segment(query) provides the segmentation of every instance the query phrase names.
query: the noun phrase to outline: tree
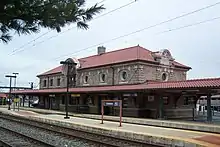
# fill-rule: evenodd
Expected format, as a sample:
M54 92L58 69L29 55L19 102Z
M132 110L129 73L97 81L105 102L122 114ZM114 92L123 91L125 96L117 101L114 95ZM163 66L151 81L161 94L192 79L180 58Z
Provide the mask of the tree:
M40 30L40 28L47 28L61 32L61 28L72 23L76 23L78 28L84 29L88 29L88 24L86 23L94 18L92 17L99 13L104 9L103 5L98 6L98 4L88 8L85 8L85 0L0 0L0 40L4 43L8 43L12 38L11 34L14 30L18 35L25 34L38 33Z

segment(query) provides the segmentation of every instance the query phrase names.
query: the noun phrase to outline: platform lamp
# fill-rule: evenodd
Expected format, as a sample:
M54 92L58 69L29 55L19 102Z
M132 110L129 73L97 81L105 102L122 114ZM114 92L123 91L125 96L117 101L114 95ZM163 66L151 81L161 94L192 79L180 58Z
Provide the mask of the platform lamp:
M8 110L12 109L10 107L11 95L11 91L12 87L11 89L12 83L12 78L16 78L16 76L8 75L7 75L4 77L9 78L10 87L9 88L9 99Z
M13 72L15 73L11 73L14 74L15 78L14 83L14 90L16 90L16 81L17 75L20 73ZM13 95L16 97L16 94ZM17 102L16 105L17 107Z
M20 73L13 73L15 77L14 84L14 89L16 89L16 81L17 75Z
M69 119L68 113L68 109L69 95L69 87L70 75L74 75L74 84L73 84L75 87L75 81L76 67L77 63L75 63L75 61L71 58L66 59L68 60L62 61L59 63L62 64L62 72L64 75L65 77L66 75L66 96L65 105L66 117L65 115L64 119Z

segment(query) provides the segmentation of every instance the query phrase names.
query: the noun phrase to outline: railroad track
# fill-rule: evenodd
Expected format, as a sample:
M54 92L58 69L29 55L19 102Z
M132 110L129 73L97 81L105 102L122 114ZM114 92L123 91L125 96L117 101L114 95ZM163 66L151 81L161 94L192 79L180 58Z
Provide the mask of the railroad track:
M0 129L0 147L50 147L50 145L46 143L32 138L26 135L20 134L22 133L15 132L7 128L1 126Z
M23 133L29 133L29 136L38 140L45 140L42 142L46 142L51 145L49 146L70 147L77 147L75 146L85 147L89 146L90 147L124 147L122 146L131 147L158 147L157 145L153 145L145 144L142 143L137 141L125 140L109 136L91 133L85 132L80 130L76 130L64 127L53 125L35 121L32 121L25 118L13 116L4 115L0 114L0 121L4 122L0 124L0 127L3 123L5 125L9 124L13 126L17 126L16 128L11 126L11 130Z

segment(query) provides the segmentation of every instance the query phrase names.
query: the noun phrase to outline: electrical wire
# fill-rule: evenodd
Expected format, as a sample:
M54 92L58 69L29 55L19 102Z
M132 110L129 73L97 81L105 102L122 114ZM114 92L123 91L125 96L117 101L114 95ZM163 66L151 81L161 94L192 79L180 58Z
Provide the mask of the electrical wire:
M186 28L199 25L202 24L213 21L218 20L220 19L220 15L219 17L217 17L210 19L206 20L191 24L187 25L186 25L172 29L166 30L167 31L163 31L161 32L156 34L162 34L170 32L175 31Z
M214 17L216 18L209 19L195 23L190 24L179 27L172 29L171 29L164 31L154 34L154 35L158 35L173 32L171 31L175 31L186 28L199 25L209 22L215 21L220 19L220 15L219 17ZM36 88L39 86L39 82L36 87L36 85L33 87Z
M44 36L50 33L52 30L50 30L46 32L34 39L24 44L18 48L13 50L11 54L7 54L10 55L14 55L15 52L19 52L24 51L20 49L22 49L33 42L34 42ZM108 0L103 0L97 3L98 4L102 3ZM49 39L52 39L54 37L49 37ZM38 42L41 44L42 42L43 41ZM34 46L37 44L32 45Z
M25 47L33 42L34 42L44 36L51 32L51 30L47 32L46 32L34 39L24 44L18 48L14 50L13 50L11 54L7 54L10 55L19 50Z
M128 33L111 39L106 41L103 41L103 42L92 45L85 48L83 48L72 53L65 54L57 57L55 58L50 59L52 60L56 60L61 58L62 57L69 56L70 54L73 55L82 51L84 51L90 48L96 47L100 45L114 41L131 35L147 30L158 26L175 20L178 19L188 16L201 11L215 6L220 4L220 2L218 2L213 4L212 4L202 8L186 13L182 15L177 16L175 17L161 22L144 28Z
M103 0L99 2L97 3L99 4L105 2L107 0Z
M219 17L214 17L216 18L209 19L195 23L190 24L175 28L167 30L157 33L153 34L154 35L158 35L173 32L171 31L176 31L182 29L190 27L195 26L209 22L215 21L220 19L220 15ZM88 49L93 47L97 47L97 46L102 44L101 42L100 44L96 44L88 47L84 49ZM55 60L59 58L57 58L52 59ZM74 53L77 54L77 52Z
M96 47L105 43L107 43L124 37L140 32L153 27L156 26L160 25L158 24L163 24L186 16L203 10L206 9L210 8L216 5L220 4L220 2L217 2L217 3L204 7L200 9L198 9L194 11L192 11L188 13L178 16L173 18L156 24L139 30L123 35L122 35L118 37L116 37L106 41L92 45L77 51L72 54L74 54L78 53L84 50L86 50L91 48ZM192 26L198 25L203 23L213 21L219 19L219 17L218 17L211 19L196 23L184 26L178 28L170 29L156 34L162 34L177 30L178 30ZM51 59L51 60L58 59L61 57L67 56L68 55L69 57L69 54L65 55L63 55L56 58Z

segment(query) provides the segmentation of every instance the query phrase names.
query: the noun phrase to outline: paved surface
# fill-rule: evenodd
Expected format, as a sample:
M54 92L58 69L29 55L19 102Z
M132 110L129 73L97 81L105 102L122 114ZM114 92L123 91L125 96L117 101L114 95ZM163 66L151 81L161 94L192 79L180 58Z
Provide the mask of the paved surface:
M139 125L124 123L123 122L122 127L118 127L120 122L116 122L104 121L104 124L100 124L100 120L89 119L85 118L74 117L70 117L70 119L64 119L64 116L55 114L40 114L30 111L28 111L22 110L18 112L18 111L7 110L6 108L0 108L0 112L1 111L18 115L25 116L34 116L46 119L50 119L58 121L64 121L70 123L83 125L88 126L105 129L114 130L125 132L133 132L150 136L154 136L164 138L183 140L183 141L196 143L204 146L213 147L219 147L220 145L220 136L219 134L209 133L205 133L196 131L192 131L168 128Z
M154 119L140 118L126 117L122 117L122 121L128 123L136 124L141 125L153 126L160 127L172 128L179 129L185 129L197 131L211 132L220 134L220 125L218 125L212 122L212 123L193 121L183 121L177 120L179 121L169 120L160 120ZM44 109L35 108L21 107L21 109L26 110L28 110L43 114L54 114L65 115L65 112L61 111L59 111ZM101 118L101 116L100 115L88 114L84 114L74 113L70 112L69 115L76 117L86 118L100 120ZM108 121L114 121L118 122L119 121L119 117L117 116L104 116L104 119Z

